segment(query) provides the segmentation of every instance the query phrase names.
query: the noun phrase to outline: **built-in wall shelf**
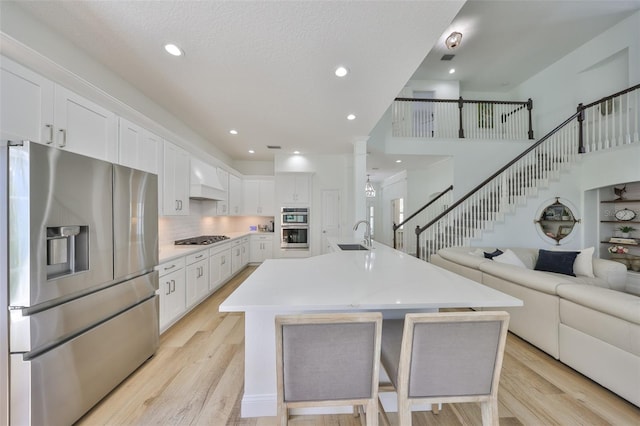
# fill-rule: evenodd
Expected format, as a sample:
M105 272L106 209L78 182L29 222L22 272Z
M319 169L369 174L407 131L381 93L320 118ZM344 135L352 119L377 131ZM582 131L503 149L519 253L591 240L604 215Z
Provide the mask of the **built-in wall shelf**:
M599 238L600 242L599 253L601 258L614 260L624 264L631 273L638 274L640 266L640 182L626 182L599 189L600 208L599 215ZM636 242L613 242L608 238L628 238ZM618 246L623 253L612 253L608 250L615 250ZM633 228L630 232L622 232L621 227Z
M609 220L602 220L599 222L604 223L613 223L624 224L633 223L640 224L640 221L627 221Z
M639 247L640 247L640 245L636 243L637 244L629 243L625 243L606 241L599 241L604 244L605 244L626 246Z

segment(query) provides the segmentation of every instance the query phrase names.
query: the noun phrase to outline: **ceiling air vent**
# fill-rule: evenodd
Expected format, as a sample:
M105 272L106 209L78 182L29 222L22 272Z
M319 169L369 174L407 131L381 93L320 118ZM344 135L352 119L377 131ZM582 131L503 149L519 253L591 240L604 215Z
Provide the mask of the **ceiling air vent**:
M442 56L441 61L448 61L452 60L455 56L454 54L446 54Z
M281 146L271 145L267 145L267 148L270 149L281 149Z

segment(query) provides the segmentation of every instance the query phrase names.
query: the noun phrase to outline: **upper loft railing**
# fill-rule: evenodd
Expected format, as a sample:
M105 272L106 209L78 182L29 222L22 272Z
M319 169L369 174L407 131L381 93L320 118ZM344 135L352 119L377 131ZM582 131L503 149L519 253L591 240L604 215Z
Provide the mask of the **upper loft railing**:
M531 111L533 107L532 99L525 102L468 100L460 99L430 99L396 98L392 106L392 136L397 137L444 138L503 139L533 139Z
M529 147L523 152L455 202L423 226L416 228L416 256L428 261L439 249L452 246L468 246L471 239L478 238L483 230L491 229L493 223L506 213L511 212L529 196L537 190L539 184L553 178L559 178L560 171L572 164L580 153L591 152L634 143L640 143L640 84L584 106L579 104L576 112L557 127Z

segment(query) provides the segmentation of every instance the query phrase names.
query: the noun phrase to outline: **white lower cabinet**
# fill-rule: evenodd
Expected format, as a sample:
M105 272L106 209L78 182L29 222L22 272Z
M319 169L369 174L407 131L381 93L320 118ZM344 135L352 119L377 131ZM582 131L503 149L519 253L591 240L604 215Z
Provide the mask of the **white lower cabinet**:
M245 267L249 262L250 256L250 246L249 237L243 237L241 240L241 269Z
M242 267L242 242L240 238L236 240L232 241L231 256L231 274L233 275L239 271Z
M186 269L186 306L190 308L207 296L209 292L209 255L208 250L204 250L186 257L187 268Z
M209 285L209 291L212 292L221 287L231 275L231 243L226 243L226 244L211 248L209 251L209 270L210 274Z
M159 282L160 309L159 320L160 333L164 331L180 317L185 312L186 306L185 265L185 260L183 258L159 265L158 269L160 277Z
M267 259L273 258L273 235L253 234L250 238L250 263L260 263Z

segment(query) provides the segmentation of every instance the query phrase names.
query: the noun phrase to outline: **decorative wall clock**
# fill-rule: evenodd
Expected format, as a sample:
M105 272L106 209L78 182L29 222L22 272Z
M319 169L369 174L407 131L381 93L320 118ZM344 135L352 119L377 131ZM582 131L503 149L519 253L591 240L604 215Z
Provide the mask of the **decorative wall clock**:
M636 217L636 213L632 210L625 208L615 212L615 216L617 220L624 221L628 221L632 220Z

